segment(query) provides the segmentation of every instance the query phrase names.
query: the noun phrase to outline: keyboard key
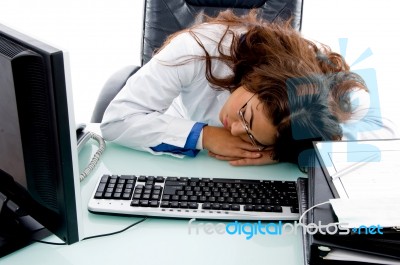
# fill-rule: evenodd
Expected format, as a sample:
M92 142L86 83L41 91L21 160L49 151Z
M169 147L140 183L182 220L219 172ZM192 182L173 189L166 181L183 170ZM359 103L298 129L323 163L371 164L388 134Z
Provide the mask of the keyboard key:
M238 204L232 204L231 206L231 210L236 211L240 211L240 205Z
M244 207L244 211L253 211L254 209L253 205L245 205Z
M145 187L148 186L146 187L151 187L151 189L154 185L154 181L152 180L147 180L145 183Z
M164 208L168 208L169 206L169 201L162 201L161 203L161 207Z
M174 181L168 180L165 182L165 186L185 186L187 185L187 181Z
M202 206L203 209L211 209L211 203L207 202L205 203L203 203Z
M122 179L131 180L135 180L138 178L136 176L132 175L121 175L120 178Z
M145 207L149 206L149 200L140 200L140 206Z
M210 197L208 197L208 201L211 202L215 202L216 200L216 198L212 196Z
M100 181L100 183L107 183L109 179L109 176L107 175L103 175Z
M273 206L267 205L264 207L264 211L267 212L273 212L274 211Z
M127 200L131 198L131 192L126 192L122 194L122 199L123 199Z
M161 176L157 176L155 179L155 182L158 183L164 183L165 178Z
M153 190L162 191L162 186L156 185L153 187Z
M178 208L179 206L179 202L177 201L174 201L170 202L170 207L173 208Z
M146 182L147 178L146 176L139 176L138 181L141 182Z
M106 187L106 183L103 183L101 182L98 187L97 190L97 192L103 193L105 191Z
M150 201L150 202L149 206L152 207L158 207L159 205L159 201L155 200L154 200Z
M109 179L109 183L115 184L117 182L117 178L115 177L113 177Z
M159 200L160 199L160 195L158 194L153 194L151 197L152 200Z
M155 177L153 176L148 176L147 179L147 181L152 181L152 183L155 179Z
M190 198L186 195L182 195L182 197L181 195L179 199L181 200L179 201L188 201L189 199Z
M96 192L94 198L99 199L103 198L103 193L101 192Z
M222 205L221 209L224 210L230 210L231 208L230 204L226 203L222 204Z
M205 196L200 196L199 198L199 202L205 202L207 199L207 197Z
M131 201L131 206L139 206L140 204L140 200L136 199L135 199Z
M226 202L229 203L234 203L234 198L230 197L226 199Z
M175 185L173 186L165 186L164 189L164 193L162 194L167 195L175 195L175 192L179 190L182 190L183 188L183 186L179 186Z
M218 203L212 203L211 206L211 208L215 210L219 210L221 207L222 206Z
M189 202L188 205L190 209L198 209L198 203L196 202Z
M254 211L259 211L260 212L264 210L265 206L261 205L255 205L254 207Z

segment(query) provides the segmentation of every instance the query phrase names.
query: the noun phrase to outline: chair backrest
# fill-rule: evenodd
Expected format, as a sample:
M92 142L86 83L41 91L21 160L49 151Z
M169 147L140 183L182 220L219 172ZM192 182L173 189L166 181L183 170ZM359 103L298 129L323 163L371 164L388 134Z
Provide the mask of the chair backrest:
M231 9L235 14L240 15L247 13L251 9L257 9L261 17L268 21L285 20L292 18L292 26L300 32L302 21L303 0L144 0L144 10L143 31L141 55L141 66L149 61L153 55L155 50L160 47L169 35L194 24L201 13L211 16L216 16L220 11ZM111 101L124 86L128 78L138 70L140 66L129 66L112 75L106 83L100 93L92 115L91 121L96 123L101 122L105 111Z
M142 51L142 65L148 62L151 58L155 50L160 47L167 37L171 34L180 30L188 27L196 22L196 18L198 14L203 13L210 16L215 16L222 10L231 9L236 14L241 15L246 13L252 8L257 9L262 17L271 22L276 20L292 18L292 26L299 31L301 30L303 4L303 0L145 0Z

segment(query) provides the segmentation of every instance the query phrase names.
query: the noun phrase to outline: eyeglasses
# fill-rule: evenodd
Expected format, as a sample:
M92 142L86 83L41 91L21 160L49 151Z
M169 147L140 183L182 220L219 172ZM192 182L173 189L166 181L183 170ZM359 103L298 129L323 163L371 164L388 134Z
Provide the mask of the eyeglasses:
M245 119L244 117L245 113L245 110L247 105L254 96L255 94L252 96L251 96L249 100L239 109L238 114L240 116L242 123L243 127L244 127L247 134L250 139L250 140L254 147L255 147L260 151L264 150L267 146L265 146L259 143L250 132L249 129L249 125Z

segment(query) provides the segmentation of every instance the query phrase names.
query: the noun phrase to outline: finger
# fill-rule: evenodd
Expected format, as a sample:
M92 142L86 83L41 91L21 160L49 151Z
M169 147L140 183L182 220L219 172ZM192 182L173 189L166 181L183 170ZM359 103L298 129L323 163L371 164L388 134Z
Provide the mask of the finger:
M265 165L274 164L278 162L278 161L272 159L266 156L261 157L263 158L255 159L243 159L233 160L229 162L232 166L244 166Z
M256 159L262 157L262 154L257 150L255 151L243 151L239 153L241 154L237 156L244 159L248 158L251 159Z
M210 151L208 151L208 155L212 157L215 157L216 155L216 154Z
M208 151L208 155L215 158L222 160L228 161L229 160L235 160L248 158L251 159L256 159L262 157L262 154L258 152L254 152L244 151L242 150L236 153L238 154L234 155L234 154L227 156L219 154L214 153L210 151Z
M237 160L242 158L233 157L218 155L214 155L213 157L219 160L226 161L232 161Z

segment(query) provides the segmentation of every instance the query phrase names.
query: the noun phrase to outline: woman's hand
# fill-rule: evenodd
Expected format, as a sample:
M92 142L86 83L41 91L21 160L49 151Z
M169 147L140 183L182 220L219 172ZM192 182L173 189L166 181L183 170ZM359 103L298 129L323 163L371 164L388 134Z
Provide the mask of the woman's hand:
M215 154L210 151L208 152L209 156L213 157L219 160L229 161L229 163L233 166L240 166L261 165L276 164L278 161L272 159L271 156L271 151L269 150L264 150L262 151L256 151L261 154L261 156L257 158L236 158L223 156Z
M260 151L250 143L236 136L234 136L227 130L221 127L205 126L203 129L203 147L209 151L209 155L219 160L230 161L230 164L235 166L256 165L260 165L276 163L277 162L271 159L271 150L266 150Z

